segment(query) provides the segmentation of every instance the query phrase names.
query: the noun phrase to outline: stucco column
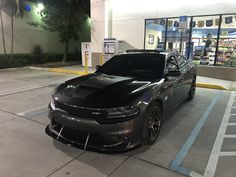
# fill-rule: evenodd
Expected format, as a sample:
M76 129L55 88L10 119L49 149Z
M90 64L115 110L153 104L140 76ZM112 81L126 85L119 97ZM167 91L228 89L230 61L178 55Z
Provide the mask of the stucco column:
M112 3L111 1L113 0L105 0L105 38L112 38Z

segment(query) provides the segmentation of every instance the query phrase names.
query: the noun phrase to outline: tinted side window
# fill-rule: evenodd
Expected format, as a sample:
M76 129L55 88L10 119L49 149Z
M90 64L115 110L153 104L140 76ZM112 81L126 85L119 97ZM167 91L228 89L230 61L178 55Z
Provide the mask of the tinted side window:
M178 71L178 64L176 58L174 56L170 56L167 60L167 69L170 71Z
M179 67L180 68L181 68L185 66L186 66L187 62L185 58L186 57L180 56L177 58L177 60Z

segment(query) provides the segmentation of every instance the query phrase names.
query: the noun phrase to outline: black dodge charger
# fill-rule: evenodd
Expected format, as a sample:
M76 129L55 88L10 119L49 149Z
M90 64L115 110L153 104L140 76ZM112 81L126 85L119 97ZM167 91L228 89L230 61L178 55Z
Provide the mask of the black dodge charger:
M49 117L51 122L46 129L46 133L56 139L64 143L86 149L104 151L125 151L144 144L153 144L157 139L162 123L163 118L165 118L167 113L171 110L179 103L187 99L193 99L195 94L196 80L196 69L195 65L188 61L182 56L175 53L170 53L142 50L129 50L126 54L116 55L108 61L102 66L98 67L96 72L92 74L72 79L58 86L52 94L52 100L49 104Z

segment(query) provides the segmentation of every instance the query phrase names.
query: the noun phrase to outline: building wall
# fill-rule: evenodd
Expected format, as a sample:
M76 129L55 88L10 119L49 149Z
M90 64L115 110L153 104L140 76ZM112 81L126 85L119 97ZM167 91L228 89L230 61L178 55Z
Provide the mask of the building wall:
M163 1L151 0L91 0L92 29L92 52L101 52L102 40L105 36L105 2L110 1L112 10L112 36L120 40L124 40L133 46L137 48L143 48L144 44L144 23L146 18L171 17L177 17L183 15L204 15L226 13L236 13L236 0L200 0L196 1L176 0L169 0Z
M37 4L25 1L25 5L27 4L31 6L31 11L29 12L24 11L24 15L23 18L19 17L14 17L14 37L13 41L14 47L14 53L31 53L35 45L41 45L44 53L63 53L64 49L64 45L59 41L59 37L57 33L45 31L39 27L36 27L28 25L27 22L34 21L40 22L41 17L37 13ZM80 51L80 42L90 42L91 35L90 34L90 22L88 19L83 26L84 28L80 34L80 41L72 41L70 47L70 51L73 52L76 50ZM5 36L7 53L10 53L11 47L11 20L10 16L3 12L3 16ZM2 32L0 27L0 53L3 53L2 36Z
M94 53L98 53L102 51L102 42L105 36L105 0L91 0L91 32L92 52Z

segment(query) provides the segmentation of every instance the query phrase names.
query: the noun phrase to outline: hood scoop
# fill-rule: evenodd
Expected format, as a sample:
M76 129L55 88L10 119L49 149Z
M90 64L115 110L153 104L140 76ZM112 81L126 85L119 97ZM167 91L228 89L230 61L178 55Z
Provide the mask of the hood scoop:
M89 88L93 88L102 90L103 89L108 86L112 85L112 84L128 80L131 78L117 76L113 76L102 74L95 74L93 75L89 78L86 80L85 80L79 84L80 87Z

